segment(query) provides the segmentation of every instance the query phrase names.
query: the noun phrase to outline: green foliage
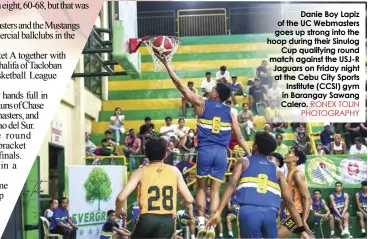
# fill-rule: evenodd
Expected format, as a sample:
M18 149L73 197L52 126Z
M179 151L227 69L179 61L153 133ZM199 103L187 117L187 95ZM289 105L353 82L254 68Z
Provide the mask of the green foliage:
M111 183L111 181L108 175L103 169L99 167L95 167L90 173L87 179L84 184L84 187L86 191L86 201L91 204L98 200L98 210L100 210L100 201L105 201L109 200L112 192Z

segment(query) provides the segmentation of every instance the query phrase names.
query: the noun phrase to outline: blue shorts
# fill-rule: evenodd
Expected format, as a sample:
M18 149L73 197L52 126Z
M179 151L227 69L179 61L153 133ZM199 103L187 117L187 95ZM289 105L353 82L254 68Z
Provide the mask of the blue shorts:
M227 156L227 150L225 147L218 145L211 146L205 146L198 149L197 172L197 178L209 177L212 179L222 182L225 175L228 163Z
M278 209L273 207L267 207L251 205L241 205L239 214L238 219L239 223L239 227L241 238L278 238L277 225Z

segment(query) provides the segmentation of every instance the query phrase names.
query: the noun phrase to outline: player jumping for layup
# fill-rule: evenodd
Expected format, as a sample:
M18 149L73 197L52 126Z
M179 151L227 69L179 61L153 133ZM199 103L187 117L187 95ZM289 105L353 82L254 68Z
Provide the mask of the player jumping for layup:
M176 220L177 189L183 197L185 202L184 205L191 204L194 200L189 190L186 185L180 172L177 168L163 163L167 147L167 142L163 139L152 139L146 143L145 149L146 155L151 163L134 171L129 180L116 199L116 206L117 210L121 216L126 217L125 201L138 185L137 194L141 212L136 225L131 235L131 238L172 238L176 228L175 224Z
M198 237L201 237L207 233L207 237L215 237L213 227L207 232L205 228L205 217L206 199L205 195L207 178L211 178L211 195L210 214L213 215L218 206L220 200L219 195L221 184L225 174L228 162L227 157L227 147L230 141L231 135L231 129L233 129L239 144L249 156L250 154L249 149L241 134L237 119L230 111L230 107L222 103L230 97L231 90L225 83L218 83L208 95L208 100L203 100L203 98L195 94L184 84L180 80L165 59L161 59L167 70L174 84L183 95L187 101L191 103L198 118L197 123L198 147L197 178L197 187L196 200L198 216Z

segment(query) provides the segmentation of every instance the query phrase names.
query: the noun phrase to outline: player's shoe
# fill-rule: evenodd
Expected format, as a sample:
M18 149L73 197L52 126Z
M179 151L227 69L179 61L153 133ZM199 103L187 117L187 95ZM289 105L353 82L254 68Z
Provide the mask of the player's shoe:
M345 238L349 237L350 235L350 233L348 229L344 229L341 233L341 236Z
M212 227L207 231L206 235L206 239L215 239L216 237L215 229L216 228Z
M207 231L204 224L198 224L198 228L197 226L198 231L197 235L197 239L201 239L205 238L205 237L207 233Z

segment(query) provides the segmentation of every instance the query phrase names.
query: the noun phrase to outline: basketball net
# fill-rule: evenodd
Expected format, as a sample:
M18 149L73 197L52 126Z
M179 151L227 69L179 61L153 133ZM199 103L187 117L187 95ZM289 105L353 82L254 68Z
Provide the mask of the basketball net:
M166 69L164 65L159 58L153 51L152 47L154 38L151 38L151 39L144 41L148 50L152 56L154 68L154 72L161 72L166 71ZM176 52L181 42L179 38L171 37L170 38L173 46L172 50L169 55L162 57L165 57L168 65L171 65L173 56Z

